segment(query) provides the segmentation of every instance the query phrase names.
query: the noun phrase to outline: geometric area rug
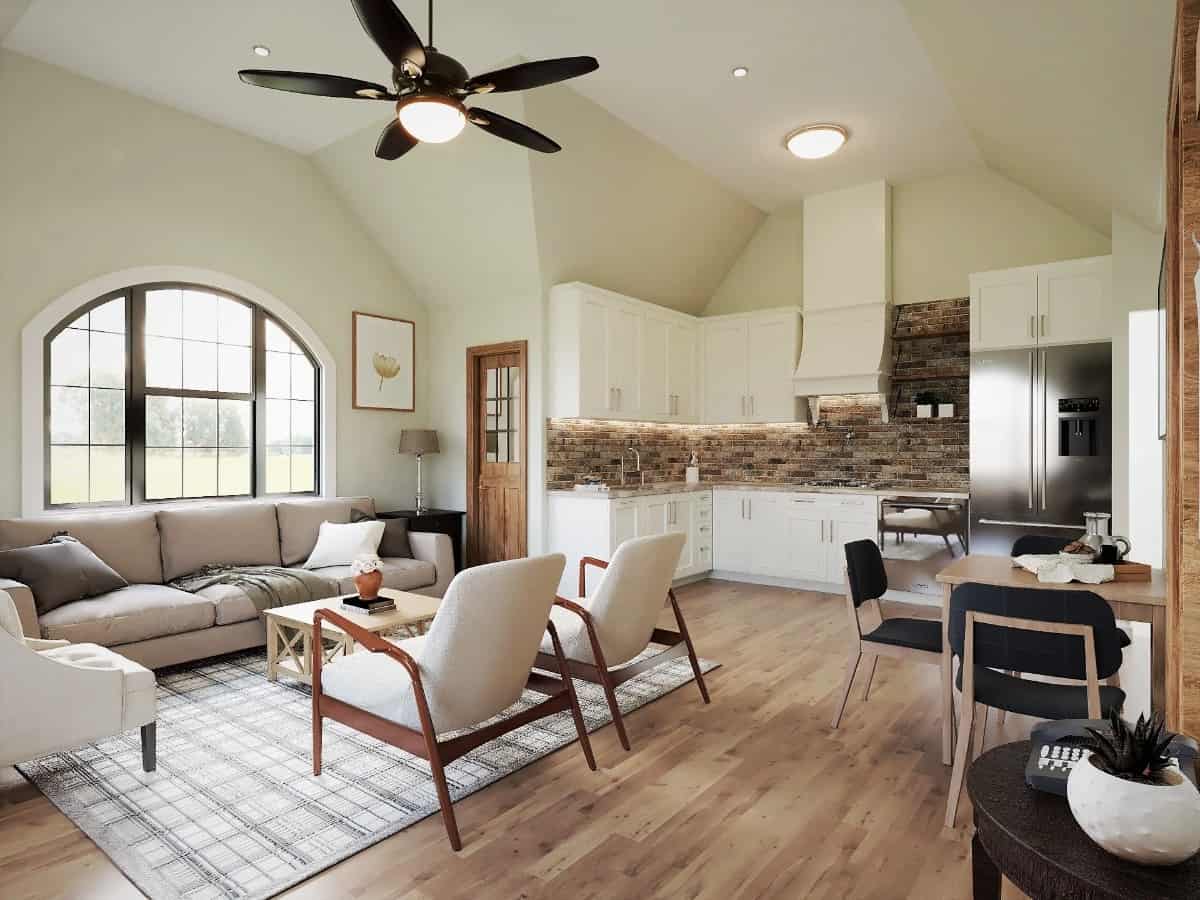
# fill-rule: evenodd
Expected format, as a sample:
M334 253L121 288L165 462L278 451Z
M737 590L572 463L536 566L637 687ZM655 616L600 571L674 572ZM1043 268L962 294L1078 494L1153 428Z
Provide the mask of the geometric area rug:
M53 754L17 767L68 817L97 844L142 892L154 900L257 899L271 897L440 810L427 762L332 721L325 722L322 776L311 775L311 696L309 687L284 676L276 683L267 681L265 650L255 650L158 671L157 772L142 772L137 730L72 751ZM451 797L460 800L577 739L569 711L521 727L480 747L445 767ZM630 712L694 680L685 656L665 663L616 688L621 711ZM612 721L600 687L577 679L576 688L589 733ZM540 699L529 691L507 714ZM718 665L701 659L705 673Z

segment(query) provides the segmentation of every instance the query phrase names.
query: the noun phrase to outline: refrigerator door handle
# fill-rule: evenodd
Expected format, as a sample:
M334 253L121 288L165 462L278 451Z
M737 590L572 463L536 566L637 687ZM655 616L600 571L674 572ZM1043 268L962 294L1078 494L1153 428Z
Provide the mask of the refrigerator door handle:
M977 523L985 525L1012 526L1036 528L1049 528L1073 530L1081 532L1085 530L1084 526L1076 524L1064 524L1041 522L1026 522L985 518L978 518Z
M1035 413L1034 394L1037 381L1035 371L1035 353L1031 350L1028 355L1029 369L1029 411L1028 426L1029 432L1028 475L1027 488L1028 486L1027 507L1030 511L1034 509L1035 471Z
M1040 421L1042 426L1041 431L1041 449L1040 496L1041 508L1044 512L1047 508L1047 480L1048 452L1047 448L1049 439L1047 418L1048 412L1047 402L1048 398L1048 392L1046 366L1046 351L1039 351L1040 361L1040 376L1042 392Z

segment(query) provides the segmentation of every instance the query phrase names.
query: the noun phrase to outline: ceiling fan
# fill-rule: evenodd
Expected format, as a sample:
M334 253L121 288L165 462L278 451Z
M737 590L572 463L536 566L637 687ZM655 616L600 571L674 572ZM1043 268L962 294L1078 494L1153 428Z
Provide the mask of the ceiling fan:
M596 71L598 60L589 56L568 57L523 63L472 77L456 59L437 51L433 44L433 0L429 0L429 42L425 45L392 0L350 0L363 28L392 64L392 88L349 77L303 72L248 69L239 71L239 78L247 84L278 90L329 97L390 101L396 104L397 116L383 129L374 152L380 159L395 160L421 142L441 143L454 139L469 122L491 134L539 152L552 153L562 149L558 143L524 124L479 107L466 108L463 101L472 95L518 91L555 83Z

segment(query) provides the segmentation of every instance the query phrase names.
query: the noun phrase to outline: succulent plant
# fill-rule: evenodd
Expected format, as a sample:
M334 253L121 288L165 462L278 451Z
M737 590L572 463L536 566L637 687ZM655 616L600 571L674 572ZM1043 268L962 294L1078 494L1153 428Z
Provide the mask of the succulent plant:
M1093 751L1093 761L1103 771L1118 778L1148 784L1167 784L1166 773L1172 762L1165 752L1175 735L1166 731L1162 718L1157 713L1148 720L1141 714L1132 730L1115 709L1110 712L1111 736L1090 727L1086 728L1094 738L1090 747Z

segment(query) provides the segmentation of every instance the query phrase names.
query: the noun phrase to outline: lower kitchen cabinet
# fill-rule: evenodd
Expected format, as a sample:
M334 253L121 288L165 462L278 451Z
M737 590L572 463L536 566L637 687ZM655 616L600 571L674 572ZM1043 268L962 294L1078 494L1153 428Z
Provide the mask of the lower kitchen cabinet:
M676 532L685 534L685 542L675 573L677 579L700 574L711 569L713 557L712 491L699 491L615 499L594 496L552 495L548 502L549 548L551 552L561 552L568 558L559 593L570 598L578 595L578 568L580 557L589 556L610 560L619 545L630 538ZM591 593L602 574L600 569L588 568L587 594Z
M845 543L864 538L875 538L877 529L877 499L874 495L746 491L718 489L714 492L714 569L720 572L834 585L842 585Z

